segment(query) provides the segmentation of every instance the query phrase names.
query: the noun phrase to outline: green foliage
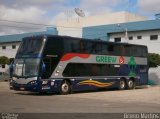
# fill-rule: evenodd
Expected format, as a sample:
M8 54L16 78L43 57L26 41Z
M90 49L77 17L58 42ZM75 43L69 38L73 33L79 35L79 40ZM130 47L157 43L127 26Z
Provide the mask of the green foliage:
M1 56L0 59L0 64L9 64L10 63L10 59L9 58L5 56Z
M155 53L149 53L149 67L156 67L160 65L160 55Z

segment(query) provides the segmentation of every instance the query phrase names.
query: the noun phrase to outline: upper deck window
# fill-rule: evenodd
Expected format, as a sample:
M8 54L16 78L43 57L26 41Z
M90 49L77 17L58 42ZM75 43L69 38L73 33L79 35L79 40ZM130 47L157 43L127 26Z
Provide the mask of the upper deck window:
M42 39L38 38L34 37L36 38L27 38L23 40L18 51L18 54L24 55L29 54L37 54L41 53L45 43L45 39L41 38Z

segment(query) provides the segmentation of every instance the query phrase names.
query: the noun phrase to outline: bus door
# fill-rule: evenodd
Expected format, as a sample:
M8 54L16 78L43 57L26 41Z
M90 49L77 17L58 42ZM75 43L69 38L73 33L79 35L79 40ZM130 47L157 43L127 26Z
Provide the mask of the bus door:
M49 57L45 57L42 61L43 64L41 64L45 66L44 67L42 74L43 72L42 77L44 79L48 79L50 77L51 71L51 64L52 66L51 58Z
M45 79L49 79L57 65L59 60L58 61L58 56L54 55L46 55L46 57L44 57L42 61L45 67L44 72L43 70L42 78Z

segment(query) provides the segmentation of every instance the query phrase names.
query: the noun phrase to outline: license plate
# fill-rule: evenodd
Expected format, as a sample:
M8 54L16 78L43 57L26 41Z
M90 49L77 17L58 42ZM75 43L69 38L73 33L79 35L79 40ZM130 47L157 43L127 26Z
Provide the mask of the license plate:
M51 88L48 86L42 86L42 90L46 90Z
M21 87L20 90L23 91L26 89L23 87Z

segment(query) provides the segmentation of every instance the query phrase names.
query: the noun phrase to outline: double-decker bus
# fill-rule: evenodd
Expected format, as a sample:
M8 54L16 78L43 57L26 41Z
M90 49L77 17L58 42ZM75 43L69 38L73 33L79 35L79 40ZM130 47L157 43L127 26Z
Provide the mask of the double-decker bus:
M101 88L105 89L110 88L117 88L121 90L126 89L134 89L135 86L146 85L148 81L148 51L146 46L124 43L119 43L109 42L98 40L78 38L66 36L44 35L39 35L31 37L27 37L23 39L15 57L14 63L12 65L13 70L12 74L12 78L10 86L13 90L29 91L40 92L57 92L63 94L67 94L73 91L92 90L100 89Z

